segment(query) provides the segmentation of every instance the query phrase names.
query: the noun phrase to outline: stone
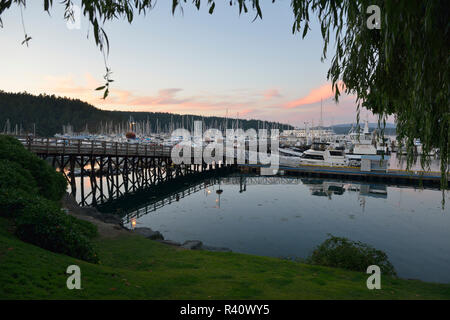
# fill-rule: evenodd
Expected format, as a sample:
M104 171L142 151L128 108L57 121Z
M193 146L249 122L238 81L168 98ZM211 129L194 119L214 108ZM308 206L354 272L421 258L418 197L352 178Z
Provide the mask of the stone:
M155 240L157 241L164 244L174 246L181 246L181 243L176 242L171 240Z
M152 229L144 227L134 228L133 232L137 233L145 237L146 238L153 240L164 240L164 238L162 234L158 231L153 231Z
M147 238L151 240L164 240L164 238L162 234L158 231L154 231L152 235L148 236Z
M197 240L189 240L185 242L180 246L186 249L193 250L198 250L202 248L202 242Z
M113 224L122 225L122 220L119 216L112 214L101 214L99 218L104 222Z

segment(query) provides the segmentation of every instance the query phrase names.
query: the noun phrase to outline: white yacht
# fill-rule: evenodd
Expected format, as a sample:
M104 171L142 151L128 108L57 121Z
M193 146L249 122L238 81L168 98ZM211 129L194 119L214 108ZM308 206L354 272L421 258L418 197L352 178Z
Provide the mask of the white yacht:
M348 160L343 150L337 150L328 148L323 144L319 144L319 148L317 145L313 145L311 149L305 151L298 159L298 165L309 165L332 166L348 166Z

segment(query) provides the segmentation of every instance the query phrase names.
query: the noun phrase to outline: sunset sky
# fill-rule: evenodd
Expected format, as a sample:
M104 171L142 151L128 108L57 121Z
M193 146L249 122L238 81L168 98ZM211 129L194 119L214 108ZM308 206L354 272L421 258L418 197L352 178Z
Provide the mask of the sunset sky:
M100 92L93 90L102 84L104 67L102 55L95 45L92 34L88 37L88 21L82 17L80 29L69 30L63 17L63 7L55 0L51 16L43 11L43 1L28 1L24 16L26 32L32 37L29 47L21 44L24 37L19 11L16 6L2 15L4 28L0 30L1 55L0 64L0 89L5 91L56 94L80 99L91 103L100 109L139 111L159 111L179 113L225 116L227 111L229 117L249 118L279 121L293 125L303 126L305 121L318 123L320 116L320 102L323 98L324 125L353 122L356 118L354 97L344 95L337 106L332 100L331 84L325 78L331 60L320 61L323 45L317 20L311 26L312 30L305 39L291 33L293 18L289 0L273 3L266 1L263 7L263 19L252 22L254 13L239 16L237 6L229 7L228 2L217 3L214 15L209 15L205 4L199 12L189 3L184 5L184 15L179 11L172 17L170 5L171 1L158 1L156 8L143 17L137 17L131 26L125 21L108 22L105 27L110 39L111 48L109 63L115 81L112 85L110 97L102 101ZM360 117L375 121L375 117L363 110ZM330 57L334 49L331 45Z

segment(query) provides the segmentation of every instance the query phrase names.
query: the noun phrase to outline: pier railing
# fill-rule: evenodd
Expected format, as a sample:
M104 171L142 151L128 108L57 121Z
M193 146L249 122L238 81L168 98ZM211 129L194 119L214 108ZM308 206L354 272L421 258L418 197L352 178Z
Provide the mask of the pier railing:
M28 150L37 154L60 155L70 155L74 154L81 155L94 155L117 156L147 156L170 157L172 148L173 147L154 144L146 144L108 141L88 140L53 138L44 138L22 137L18 138Z

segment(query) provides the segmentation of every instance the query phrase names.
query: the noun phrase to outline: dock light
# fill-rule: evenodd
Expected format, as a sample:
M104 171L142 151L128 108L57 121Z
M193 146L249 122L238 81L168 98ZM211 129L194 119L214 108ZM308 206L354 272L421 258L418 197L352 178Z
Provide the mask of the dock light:
M135 218L134 217L131 221L132 228L134 229L136 227L136 223L137 223Z

